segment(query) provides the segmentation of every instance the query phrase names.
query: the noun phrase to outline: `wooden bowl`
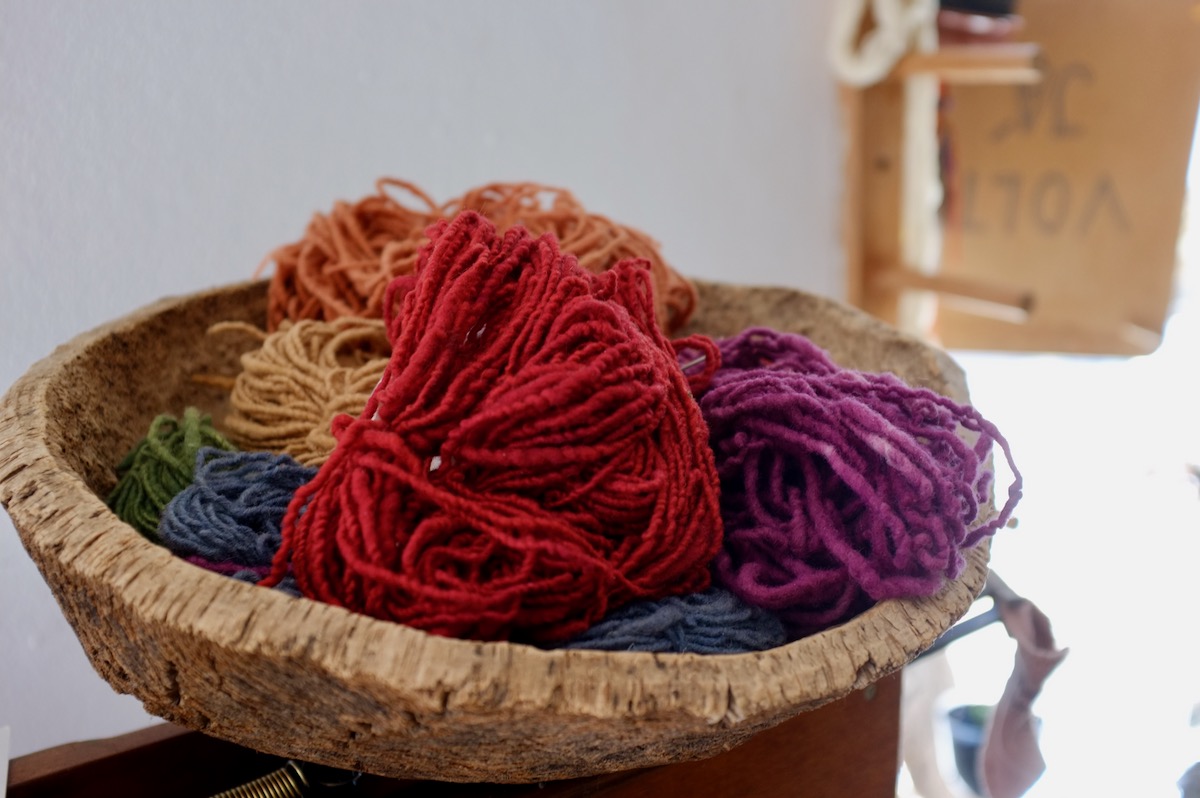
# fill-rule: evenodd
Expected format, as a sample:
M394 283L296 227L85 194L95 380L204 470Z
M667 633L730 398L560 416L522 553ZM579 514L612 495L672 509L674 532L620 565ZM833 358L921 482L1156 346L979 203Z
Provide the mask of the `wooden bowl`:
M164 300L77 338L37 364L11 388L0 407L0 498L99 674L117 690L141 698L147 711L179 724L272 754L394 777L466 781L523 782L568 778L705 757L729 749L768 727L845 695L905 665L963 614L984 584L988 547L971 550L964 574L930 599L885 601L841 626L770 651L718 656L540 650L526 645L454 640L239 582L197 568L149 542L113 515L101 500L115 484L114 467L160 412L180 413L190 403L223 418L225 395L193 381L195 374L234 373L240 351L224 337L205 337L206 327L219 320L265 320L265 284L250 283ZM965 401L963 373L946 355L845 306L796 291L700 283L700 312L689 330L727 336L755 324L807 334L844 366L895 373L908 381Z

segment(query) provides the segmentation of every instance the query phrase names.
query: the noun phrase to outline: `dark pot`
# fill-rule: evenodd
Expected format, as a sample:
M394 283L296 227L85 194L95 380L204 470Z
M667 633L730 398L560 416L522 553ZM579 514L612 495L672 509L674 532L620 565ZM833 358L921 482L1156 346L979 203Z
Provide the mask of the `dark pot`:
M963 705L952 708L949 712L950 725L954 749L955 761L958 772L975 795L982 795L978 774L979 753L983 743L986 726L993 710L993 706L981 705Z

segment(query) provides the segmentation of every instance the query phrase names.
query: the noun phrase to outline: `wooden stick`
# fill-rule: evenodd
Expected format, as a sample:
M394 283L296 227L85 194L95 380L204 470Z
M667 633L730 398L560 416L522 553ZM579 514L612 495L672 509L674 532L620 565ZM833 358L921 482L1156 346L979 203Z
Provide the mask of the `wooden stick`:
M1029 290L968 278L945 274L926 274L902 266L871 270L871 287L887 290L921 290L971 299L1018 309L1027 313L1032 309L1035 301L1034 295Z
M1041 78L1039 45L1032 43L981 43L966 45L946 45L931 53L912 53L902 58L889 77L893 79L901 79L920 74L933 74L946 83L963 85L974 84L1027 84L1039 82Z

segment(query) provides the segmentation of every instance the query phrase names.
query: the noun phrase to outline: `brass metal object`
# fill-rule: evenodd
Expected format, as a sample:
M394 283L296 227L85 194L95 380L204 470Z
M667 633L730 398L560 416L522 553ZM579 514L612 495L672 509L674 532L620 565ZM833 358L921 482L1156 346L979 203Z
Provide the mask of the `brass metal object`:
M304 798L309 795L309 783L301 766L290 760L282 767L254 780L217 794L212 798Z

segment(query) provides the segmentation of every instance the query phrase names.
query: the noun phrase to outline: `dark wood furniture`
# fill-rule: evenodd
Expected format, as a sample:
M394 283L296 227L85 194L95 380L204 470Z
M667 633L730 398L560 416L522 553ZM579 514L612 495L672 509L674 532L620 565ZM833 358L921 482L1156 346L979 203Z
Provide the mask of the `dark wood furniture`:
M584 798L668 798L676 795L694 798L801 796L808 798L883 798L893 795L898 759L900 677L897 673L840 700L808 712L756 736L742 746L706 760L573 780L527 785L461 784L430 781L401 781L364 776L355 791L337 794L415 798ZM70 797L112 794L133 798L170 795L180 798L202 798L265 774L281 765L283 761L167 723L115 738L70 744L17 758L10 765L8 792L10 798Z

